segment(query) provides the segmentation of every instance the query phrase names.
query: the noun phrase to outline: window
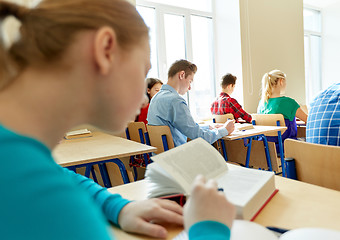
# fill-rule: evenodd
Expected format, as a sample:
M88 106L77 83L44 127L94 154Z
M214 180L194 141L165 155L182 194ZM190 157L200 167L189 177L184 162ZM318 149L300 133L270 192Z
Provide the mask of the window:
M211 0L188 0L184 1L180 0L168 1L156 0L149 1L137 0L136 2L138 11L150 29L151 61L152 67L147 77L159 77L163 82L167 82L167 71L173 62L180 59L186 59L196 64L198 68L191 90L183 97L187 100L191 113L196 120L211 117L210 108L210 104L213 100L215 96L215 74L213 61L214 57L213 40L213 30L212 7Z
M318 10L308 8L304 8L303 17L304 15L304 39L305 61L305 68L306 90L306 101L307 103L311 102L319 91L321 91L322 84L321 61L321 43L322 39L321 32L321 12Z

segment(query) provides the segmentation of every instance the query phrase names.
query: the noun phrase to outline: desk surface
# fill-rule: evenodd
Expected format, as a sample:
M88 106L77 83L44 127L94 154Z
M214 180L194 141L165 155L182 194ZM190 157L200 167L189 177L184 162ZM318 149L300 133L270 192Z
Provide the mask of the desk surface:
M53 155L57 163L64 167L77 165L106 160L123 157L152 152L158 150L154 147L132 141L119 137L114 136L100 132L94 132L92 137L81 138L68 140L62 140L54 150Z
M260 213L254 221L264 226L273 226L290 229L305 227L319 227L337 230L340 230L340 191L333 190L309 184L276 176L275 177L275 183L279 191ZM136 200L141 200L146 198L146 181L140 181L115 187L108 190L113 193L120 193L123 197ZM117 239L122 239L126 240L135 239L153 239L136 235L126 233L119 229L111 227ZM169 233L168 239L171 239L183 230L182 227L174 226L167 226Z
M261 134L264 134L275 133L278 131L282 131L287 129L287 127L283 126L268 126L254 125L254 129L250 129L242 131L235 131L230 134L230 135L222 137L224 138L222 139L229 140L233 140L247 137L254 136Z

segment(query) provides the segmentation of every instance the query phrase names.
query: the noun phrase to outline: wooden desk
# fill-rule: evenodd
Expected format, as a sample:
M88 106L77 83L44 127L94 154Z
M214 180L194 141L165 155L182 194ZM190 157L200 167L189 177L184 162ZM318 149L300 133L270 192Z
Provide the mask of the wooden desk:
M340 209L339 205L340 199L340 191L333 190L297 181L277 176L275 176L276 186L279 191L260 213L256 218L254 222L258 223L264 226L275 226L275 227L291 229L305 227L319 227L337 230L340 230ZM147 192L145 179L140 181L108 189L113 193L119 193L124 197L129 199L140 200L146 199ZM146 239L151 239L153 238L143 237L138 235L126 233L115 227L111 227L114 234L117 239L131 240ZM171 239L184 229L177 226L167 226L169 233L168 239Z
M263 134L271 134L279 132L277 131L282 131L287 129L287 127L283 126L268 126L254 125L254 129L250 129L242 131L235 131L230 134L230 135L222 137L224 138L222 139L229 140L234 140L238 139L243 138L260 135Z
M250 158L252 141L254 137L258 136L259 138L261 135L264 146L265 154L268 168L271 172L273 170L267 140L264 135L267 134L274 134L280 131L286 130L288 128L284 126L268 126L254 125L254 129L249 129L242 131L235 131L230 134L230 135L222 137L222 149L224 157L227 161L227 153L224 144L223 140L229 140L229 141L233 140L244 139L245 142L244 145L247 149L246 162L245 167L249 167ZM283 163L284 159L283 154L281 154L281 165L284 166ZM248 142L246 145L246 140L248 140ZM282 148L282 143L280 146ZM280 150L283 152L283 149ZM285 173L285 171L282 172Z
M132 141L100 132L94 132L92 137L81 138L68 140L62 140L54 150L52 154L58 164L64 167L80 167L85 166L87 167L85 176L89 177L93 164L99 164L108 161L114 162L119 166L124 182L129 182L127 175L124 173L125 167L123 163L117 158L127 157L140 154L153 152L157 149L154 147ZM111 187L111 185L107 175L106 168L102 167L102 173L106 188L107 187Z
M110 159L125 157L156 151L157 149L154 147L139 143L119 137L114 136L100 132L94 132L92 137L82 138L67 140L62 140L58 146L57 145L53 152L53 155L57 163L62 166L65 167L97 162Z

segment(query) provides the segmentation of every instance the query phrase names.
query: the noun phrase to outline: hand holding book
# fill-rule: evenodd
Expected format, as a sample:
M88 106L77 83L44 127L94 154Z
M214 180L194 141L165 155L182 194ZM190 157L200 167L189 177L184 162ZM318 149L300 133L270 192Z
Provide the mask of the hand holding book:
M195 179L191 193L191 196L187 202L184 208L184 228L188 231L191 226L196 223L201 221L210 220L220 222L226 225L231 229L232 222L235 217L236 211L235 206L230 203L226 198L223 192L217 191L218 186L216 181L212 180L206 180L202 175L198 175Z

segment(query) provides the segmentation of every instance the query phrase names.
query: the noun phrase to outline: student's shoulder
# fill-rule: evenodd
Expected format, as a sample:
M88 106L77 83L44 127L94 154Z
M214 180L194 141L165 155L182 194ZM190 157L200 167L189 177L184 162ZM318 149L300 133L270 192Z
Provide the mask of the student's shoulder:
M18 142L15 144L21 147L15 152L5 155L1 154L1 159L4 159L4 171L2 175L2 192L6 197L1 199L0 209L2 213L0 217L0 222L2 217L6 218L6 221L14 223L18 219L26 219L24 226L20 225L21 231L27 233L26 239L63 239L63 237L68 236L72 239L80 239L80 235L84 239L91 235L95 238L95 233L104 239L109 239L105 229L106 223L100 211L94 204L87 193L73 181L72 177L65 173L61 167L54 162L51 156L46 152L38 147L34 147L34 142L32 145ZM1 231L3 236L9 236L5 239L20 239L20 232L15 232L16 225L8 224L8 230ZM32 234L39 233L39 235Z

